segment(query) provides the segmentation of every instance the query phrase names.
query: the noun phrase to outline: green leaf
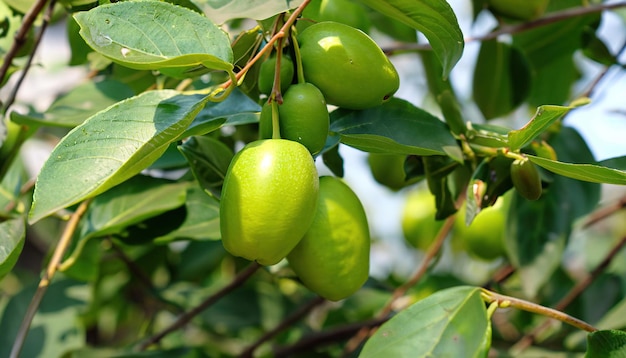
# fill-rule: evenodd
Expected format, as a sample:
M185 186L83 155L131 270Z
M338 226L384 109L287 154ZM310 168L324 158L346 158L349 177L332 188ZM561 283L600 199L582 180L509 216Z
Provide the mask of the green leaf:
M529 159L534 163L550 171L560 175L587 182L611 184L622 185L626 185L626 171L614 169L598 165L590 164L581 164L567 163L534 156L528 154Z
M25 236L25 223L23 218L14 218L0 223L0 280L10 272L16 263L23 249Z
M407 0L358 0L381 13L397 20L422 32L429 41L436 55L442 64L443 71L442 76L446 77L461 57L464 46L464 39L455 15L447 1L441 0L423 0L419 1Z
M597 25L601 17L601 13L593 13L582 16L578 16L518 33L513 36L513 45L521 49L525 54L531 65L533 73L533 79L529 103L534 106L549 104L565 104L570 97L572 86L580 76L576 65L573 60L573 54L582 47L582 34L593 24ZM551 1L549 5L549 11L560 10L581 5L580 0L562 0L560 1Z
M226 99L220 102L208 102L196 117L185 132L179 138L185 138L194 135L204 135L220 128L226 125L239 125L258 122L261 109L259 105L239 90L235 88Z
M233 151L223 143L213 138L198 136L193 136L179 147L179 149L188 161L195 178L200 183L201 187L219 197L220 189L223 183L229 165L234 155Z
M626 170L626 156L620 156L622 157L617 157L606 159L597 163L597 164L602 165L602 166L611 168L616 169Z
M528 144L550 127L553 123L571 110L579 106L584 105L589 103L589 99L583 98L573 103L569 106L562 106L546 105L538 107L536 112L532 119L522 128L518 130L513 130L508 133L509 148L512 150L520 149Z
M77 322L77 317L86 309L86 300L89 294L88 287L71 280L55 278L49 286L29 329L20 357L61 357L67 351L85 346L85 327ZM9 357L11 349L19 329L20 324L26 313L26 309L36 290L36 283L27 287L13 296L5 307L0 324L0 357Z
M339 143L337 142L326 150L323 150L322 154L322 158L323 162L329 169L333 174L339 177L344 178L344 162L343 158L339 152ZM332 136L328 136L327 143L332 141L337 137Z
M99 82L88 82L82 85L76 87L71 91L55 100L49 108L42 114L35 113L35 114L22 115L15 112L11 112L11 120L16 123L24 125L30 125L37 126L42 125L46 126L73 127L77 126L96 113L118 102L134 95L134 92L126 85L120 82L113 80L104 80Z
M403 310L380 327L376 332L366 343L359 358L380 357L485 357L490 347L491 333L491 327L484 303L480 296L480 289L475 287L461 286L452 288L441 290Z
M198 186L193 186L188 189L185 202L187 214L185 219L179 228L165 235L154 239L155 243L164 243L181 239L204 240L217 240L221 239L219 213L219 202L214 198L206 194L203 189Z
M360 111L351 111L343 109L334 110L331 114L331 131L340 135L343 143L361 150L372 152L384 152L400 154L431 155L446 155L446 147L458 147L445 122L401 99L394 98L380 106Z
M523 289L526 297L534 297L538 291L548 280L561 263L562 255L572 229L574 221L594 209L600 197L600 186L595 183L584 182L557 175L556 174L538 201L525 200L516 193L512 202L508 216L507 233L505 243L508 256L513 266L517 268L520 275ZM593 157L583 138L573 128L563 127L560 133L549 141L562 160L584 160L593 161ZM534 224L529 226L530 221Z
M304 0L200 0L199 2L206 15L216 23L221 24L231 19L244 18L251 18L257 20L261 20L291 9L295 8L301 4Z
M496 40L482 41L473 77L473 98L486 119L492 119L509 113L517 107L527 98L530 88L530 69L524 54L511 45Z
M208 99L199 95L183 95L171 90L147 92L119 103L91 117L68 133L57 145L44 165L38 177L34 193L34 200L29 217L31 224L60 209L94 196L134 176L158 159L172 141L181 135Z
M185 182L173 182L169 180L138 175L94 198L84 219L81 235L83 239L120 233L127 227L183 205L186 199L186 193L189 183Z
M626 357L626 332L617 330L608 330L604 331L596 331L589 334L587 339L588 347L584 358L621 358Z
M158 70L174 77L187 77L192 69L203 66L209 69L232 71L233 56L228 35L207 18L189 9L164 2L152 1L128 1L99 6L89 11L73 15L81 28L80 34L93 49L117 63L135 69Z

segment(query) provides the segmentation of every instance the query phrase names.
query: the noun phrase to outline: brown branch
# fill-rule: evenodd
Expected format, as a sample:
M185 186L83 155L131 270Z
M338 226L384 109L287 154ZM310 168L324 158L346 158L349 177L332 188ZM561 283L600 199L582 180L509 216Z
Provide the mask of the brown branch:
M249 61L246 64L236 75L237 82L239 81L255 63L269 51L270 51L276 41L285 37L291 27L294 23L297 18L308 4L312 0L304 0L294 11L287 20L277 33L272 36L272 37L260 51ZM233 84L230 80L221 85L222 88L227 88Z
M299 320L311 311L311 310L325 301L326 300L319 296L304 305L287 317L279 324L274 328L264 334L255 342L246 348L239 356L242 358L252 358L255 350L264 343Z
M81 203L73 214L68 222L62 235L54 251L46 270L30 303L21 324L16 338L14 341L10 355L11 358L18 358L29 330L31 322L34 317L46 291L49 286L66 251L70 244L71 240L81 218L87 210L90 200Z
M594 280L607 268L616 256L626 244L626 235L617 243L600 263L584 278L577 283L554 307L555 310L562 311L566 309L585 289L589 287ZM529 347L533 343L535 338L542 332L550 326L551 322L550 320L546 320L540 325L536 327L529 333L523 337L511 348L511 352L519 353Z
M178 317L178 319L160 332L154 335L139 345L138 350L142 351L154 344L158 342L167 335L181 328L203 311L215 303L220 299L232 291L240 286L262 266L255 262L253 262L241 272L236 275L230 283L217 292L210 296L204 301L194 308Z
M505 26L482 36L474 37L469 37L464 40L465 43L488 41L496 38L499 36L508 34L512 35L550 24L577 17L622 7L626 7L626 1L571 8L564 10L550 13L540 18L519 24ZM406 43L390 48L384 49L385 53L390 54L398 52L426 50L432 50L432 46L428 44Z
M126 254L119 246L108 237L108 241L115 253L116 257L124 263L130 272L132 277L137 279L148 291L151 295L159 301L171 312L180 313L184 309L179 305L170 301L160 295L149 276L132 260Z
M11 47L4 57L2 65L0 67L0 83L4 79L15 57L26 42L26 38L30 29L47 2L47 0L38 0L23 17L22 24L15 36ZM21 84L31 64L38 45L49 22L54 6L55 0L51 0L50 4L43 23L27 63L24 68L22 75L11 94L11 95L7 102L3 107L3 114L8 109L15 99L15 95Z
M387 319L393 308L395 303L412 287L419 282L430 266L432 261L440 250L443 243L448 234L453 227L456 215L448 217L439 231L434 241L429 247L421 264L408 281L399 287L395 289L390 300L376 316L379 319ZM347 343L344 349L344 356L356 350L362 343L366 339L373 334L375 330L375 326L366 326L359 330L355 336ZM460 204L464 199L464 194L459 200Z
M301 352L310 352L315 347L345 339L353 335L364 327L367 328L375 327L379 326L388 320L388 318L377 318L368 321L345 325L307 336L306 336L299 341L292 345L275 349L273 353L275 358L289 357Z
M605 219L626 207L626 195L617 201L609 205L600 208L590 214L583 224L581 228L587 228Z

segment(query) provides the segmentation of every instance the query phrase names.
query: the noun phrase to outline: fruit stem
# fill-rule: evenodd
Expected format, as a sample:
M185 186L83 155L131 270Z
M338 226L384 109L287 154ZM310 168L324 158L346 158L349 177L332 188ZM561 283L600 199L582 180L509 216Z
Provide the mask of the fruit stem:
M263 56L270 51L275 42L280 38L285 37L287 31L295 22L297 18L302 12L306 6L310 3L311 0L304 0L293 12L285 23L281 28L267 43L236 75L236 81L237 81L246 74L249 69ZM229 87L233 82L233 80L230 80L221 85L225 88Z
M280 135L279 118L278 105L277 101L271 101L270 106L271 104L272 114L272 139L281 139Z
M594 332L598 329L585 322L563 312L546 307L521 299L509 296L502 295L482 288L481 297L484 301L490 304L496 302L500 308L505 308L512 307L526 311L543 315L548 317L553 318L588 332Z
M291 38L294 50L296 66L298 82L300 84L306 83L303 69L301 55L299 47L297 40L297 35L294 27L293 31L291 33Z

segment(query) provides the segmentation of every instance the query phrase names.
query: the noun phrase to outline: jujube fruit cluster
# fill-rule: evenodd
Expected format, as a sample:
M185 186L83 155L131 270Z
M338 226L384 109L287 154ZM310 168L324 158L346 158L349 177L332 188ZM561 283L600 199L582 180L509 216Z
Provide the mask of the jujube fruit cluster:
M313 157L323 150L329 131L328 103L350 109L362 109L380 105L395 93L399 84L397 73L380 48L364 33L347 25L330 22L322 22L304 29L298 42L293 42L294 62L280 51L261 65L258 83L259 91L268 97L260 113L259 140L249 143L233 158L225 177L220 205L220 226L224 248L232 254L266 265L274 265L286 258L289 264L304 285L328 300L340 300L352 295L364 284L369 275L370 233L365 211L358 197L343 180L333 177L318 177ZM330 1L321 1L319 11L334 9L335 4ZM293 84L296 71L297 83Z

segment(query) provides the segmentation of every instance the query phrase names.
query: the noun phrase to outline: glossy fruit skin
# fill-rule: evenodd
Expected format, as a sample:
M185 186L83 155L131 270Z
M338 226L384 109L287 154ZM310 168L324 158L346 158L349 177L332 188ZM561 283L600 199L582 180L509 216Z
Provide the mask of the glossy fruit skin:
M369 275L369 265L370 243L369 227L364 209L356 194L342 180L335 177L324 176L320 178L319 203L311 226L298 245L291 251L287 257L289 264L304 284L312 291L329 300L338 301L351 295L363 286Z
M353 1L347 0L312 0L302 13L303 18L317 22L329 21L333 21L345 24L363 31L368 32L371 24L366 9ZM307 27L311 26L314 23L310 21L299 21L297 25L299 31L303 31Z
M258 140L248 144L233 158L225 177L220 203L220 226L224 248L230 253L264 265L278 264L296 245L311 225L318 200L319 182L317 171L311 155L306 148L297 142L279 139Z
M425 188L419 188L416 190L412 191L407 195L403 210L401 225L404 237L407 243L420 250L426 251L432 243L444 222L443 220L435 220L436 209L434 196Z
M489 0L488 4L493 13L514 19L523 20L530 20L541 16L545 11L549 3L549 0L527 0L523 1L515 0Z
M393 65L374 41L365 33L352 27L336 22L320 22L305 29L299 36L299 43L305 79L320 89L326 99L326 103L349 109L364 109L380 105L389 99L399 89L399 77Z
M498 198L496 202L493 206L482 209L468 227L465 223L465 205L457 214L454 229L454 235L453 240L457 240L463 243L469 254L476 258L487 261L496 259L505 255L505 238L506 220L510 199L510 195L506 195Z
M276 57L274 56L268 59L261 64L257 86L260 92L264 94L270 94L273 87L274 77L276 66ZM294 65L291 59L286 56L281 56L280 77L280 82L281 92L285 92L293 80L294 74Z
M329 129L329 115L325 100L321 92L313 85L309 83L303 83L290 86L283 96L283 103L278 107L280 132L281 138L299 142L305 146L314 155L320 152L325 145ZM260 121L260 130L262 138L270 138L272 134L271 108L267 109L262 109Z
M537 168L534 163L527 159L516 159L511 165L510 169L511 179L516 190L521 196L529 200L535 200L539 199L542 193L542 189L541 178Z

